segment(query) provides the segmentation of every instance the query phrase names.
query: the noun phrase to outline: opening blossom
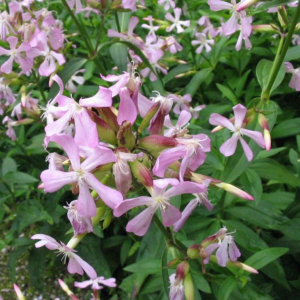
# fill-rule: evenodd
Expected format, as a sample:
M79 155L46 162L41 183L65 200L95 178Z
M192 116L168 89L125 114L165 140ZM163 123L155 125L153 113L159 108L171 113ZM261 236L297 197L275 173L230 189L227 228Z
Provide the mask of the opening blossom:
M231 233L227 233L227 228L225 227L221 229L217 232L217 233L205 239L202 243L208 241L213 241L211 242L218 241L214 243L212 243L206 247L205 248L206 257L203 262L208 265L211 254L217 249L216 254L217 260L219 265L223 267L226 267L226 265L230 257L231 261L237 261L238 257L242 256L239 250L234 241L234 237L229 234Z
M44 246L50 250L57 250L59 256L61 253L63 256L62 260L65 264L67 258L69 258L69 262L67 268L69 273L73 274L77 273L81 275L85 272L91 279L98 277L93 267L91 266L85 261L78 256L75 252L78 252L75 250L70 248L62 242L58 243L56 240L49 236L44 234L36 234L31 237L31 239L36 240L41 240L35 244L36 249Z
M116 288L116 280L117 279L113 278L106 279L102 276L95 279L91 279L83 282L76 282L75 281L74 286L80 288L85 288L91 285L93 290L98 290L103 289L103 285L114 288L115 286Z
M247 112L247 108L240 104L237 104L233 109L235 117L235 121L234 126L229 120L224 117L220 115L215 113L210 116L209 122L213 125L217 125L228 128L233 134L231 138L221 145L220 152L225 156L229 156L233 155L237 147L237 143L239 140L243 148L248 161L251 161L253 157L253 153L251 149L244 139L243 139L242 135L246 135L255 141L260 147L265 148L265 144L264 139L262 133L256 131L248 130L243 127L243 123L245 119Z
M176 207L170 204L170 201L172 197L183 194L196 193L200 193L205 191L205 186L191 182L180 182L176 179L166 178L153 181L153 187L149 188L149 192L152 197L143 196L131 199L126 199L114 209L114 216L119 217L132 208L147 205L146 209L134 218L127 224L126 229L128 232L132 232L139 236L143 236L148 230L153 216L158 209L161 210L163 226L170 227L181 218L181 213ZM169 185L173 186L167 190L167 189Z

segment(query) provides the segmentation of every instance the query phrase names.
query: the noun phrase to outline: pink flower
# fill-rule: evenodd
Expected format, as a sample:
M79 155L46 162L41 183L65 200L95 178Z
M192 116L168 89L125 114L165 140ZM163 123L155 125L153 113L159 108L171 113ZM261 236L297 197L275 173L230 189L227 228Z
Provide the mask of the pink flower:
M155 32L156 31L158 30L160 26L153 26L153 20L152 16L148 16L146 19L149 21L149 25L145 24L142 24L142 28L148 29L149 31L149 32L146 38L147 42L152 43L150 42L155 42L157 39Z
M87 232L91 232L93 231L93 227L92 222L90 217L86 217L80 216L80 215L77 210L77 200L73 200L68 206L64 206L68 211L67 215L70 222L72 226L74 231L74 235L77 236L78 234L82 234Z
M265 148L265 144L264 139L262 133L256 131L248 130L242 127L245 118L247 113L247 108L240 104L237 104L233 109L235 117L235 124L233 125L229 120L224 117L220 115L215 113L210 116L209 122L213 125L217 125L228 128L229 130L233 132L233 136L220 147L220 152L225 156L229 156L233 155L235 151L237 146L237 142L240 141L247 157L248 161L251 161L253 157L253 153L250 147L242 137L242 135L246 135L255 141L260 147Z
M14 60L15 61L20 64L20 66L25 73L31 69L32 65L31 61L27 58L26 57L26 52L31 49L31 46L27 43L25 42L21 44L17 49L16 47L18 42L18 38L13 36L9 36L7 40L10 46L10 50L7 50L1 47L0 48L0 55L7 55L11 57L6 61L6 62L2 64L1 69L2 72L7 74L11 73L13 65Z
M168 130L166 130L165 129L164 136L171 137L178 137L183 136L188 132L187 128L189 125L188 121L189 122L191 118L191 114L189 112L185 111L181 111L176 125L175 126L171 123L170 116L168 115L165 117L164 126L168 128Z
M167 227L171 226L181 218L181 213L177 208L170 204L170 201L172 197L183 194L196 193L203 192L205 189L203 185L192 183L194 182L180 182L176 179L160 179L153 181L153 187L148 188L151 197L142 196L137 198L127 199L118 205L114 210L114 214L117 218L129 210L135 207L147 205L146 209L134 218L127 224L126 229L128 232L132 232L139 236L143 236L147 231L151 223L152 217L159 208L161 211L163 225ZM166 190L169 185L173 185L171 189Z
M170 53L174 54L178 52L178 51L182 51L183 47L177 42L174 36L168 36L166 39L166 43L168 48L170 52Z
M172 0L158 0L158 4L160 5L164 5L164 9L166 10L170 10L168 9L173 8L174 10L175 6L175 2Z
M13 28L10 22L10 17L6 11L4 11L0 13L0 34L1 40L6 40L6 37L9 33L16 34L16 33Z
M82 288L86 288L87 286L92 285L92 289L94 290L98 290L103 289L103 285L102 287L101 284L110 287L116 287L116 279L114 278L105 279L103 276L100 277L82 282L75 282L74 285L75 287Z
M239 12L237 11L237 7L236 0L231 0L231 3L219 0L208 0L208 4L209 4L211 10L215 11L226 10L230 10L232 13L232 15L228 21L224 24L222 26L223 31L226 36L232 35L233 33L237 31L239 27L239 22L243 29L244 38L249 37L251 33L252 29L251 25L248 20L246 16L246 12L244 11Z
M170 276L169 278L171 286L170 284L169 300L184 300L184 288L183 279L178 276L177 277L175 273L171 275Z
M184 96L173 94L171 96L174 102L176 102L176 104L173 109L173 112L176 114L180 114L181 110L185 110L183 109L188 108L189 104L192 100L192 98L190 94L185 94Z
M291 79L289 83L289 85L291 88L297 90L295 91L300 91L300 68L298 68L294 69L292 64L290 62L286 62L284 63L285 65L286 73L291 73L292 75Z
M207 189L205 191L201 193L195 194L194 195L196 198L190 201L183 211L182 212L181 218L173 225L173 230L176 232L180 230L193 211L196 207L201 205L202 204L210 211L214 208L208 198L208 193ZM203 186L207 188L209 186L210 182L209 178L208 180L203 180Z
M176 26L177 33L181 33L185 30L181 27L183 26L188 27L190 26L190 22L189 20L185 21L180 21L180 18L182 10L179 8L175 8L174 11L175 17L174 17L169 13L168 13L165 15L165 19L170 21L174 23L169 27L165 30L168 32L172 31Z
M218 263L220 266L225 267L230 257L231 261L237 261L238 257L242 256L239 250L234 241L234 237L227 233L227 228L225 227L221 229L217 232L217 233L211 236L204 240L205 241L212 241L217 240L217 243L213 243L206 247L205 250L207 257L203 260L204 264L208 264L209 263L210 255L217 249L216 255Z
M155 164L153 168L153 173L157 176L164 177L165 172L170 165L180 159L182 159L179 176L181 181L183 181L186 169L189 168L193 171L197 170L200 165L203 164L206 158L205 152L210 152L210 139L204 134L199 134L186 138L184 137L180 138L176 138L178 144L176 147L162 151L157 159Z
M72 274L77 273L81 275L85 272L91 279L96 279L97 275L93 267L91 266L77 255L75 250L70 248L62 242L58 243L55 239L47 235L41 234L35 234L30 238L36 240L41 240L35 244L36 249L44 246L50 250L57 250L58 253L63 255L63 260L65 264L67 258L69 258L68 268L68 272Z
M127 162L131 162L135 161L138 156L138 154L128 153L117 150L116 154L117 160L115 164L113 166L113 173L115 177L116 187L122 194L125 199L127 193L131 186L132 182L131 170Z
M205 49L208 54L211 50L212 49L211 46L214 45L214 40L210 39L207 39L207 38L206 34L202 33L196 33L195 36L198 39L191 42L193 46L197 45L201 45L196 49L196 53L201 54L203 50L204 47Z
M64 172L56 170L46 170L41 173L41 179L44 184L44 188L46 192L55 192L65 185L70 184L77 183L79 187L79 197L76 206L79 215L85 217L92 217L96 215L96 206L93 198L90 193L90 187L96 191L104 202L107 205L113 209L122 201L122 195L117 191L101 183L92 173L95 168L101 165L116 161L116 158L113 152L108 148L101 146L97 146L93 151L91 155L81 163L77 146L73 138L67 135L60 134L62 135L54 135L50 137L50 141L58 143L65 151L70 160L73 171L68 172Z

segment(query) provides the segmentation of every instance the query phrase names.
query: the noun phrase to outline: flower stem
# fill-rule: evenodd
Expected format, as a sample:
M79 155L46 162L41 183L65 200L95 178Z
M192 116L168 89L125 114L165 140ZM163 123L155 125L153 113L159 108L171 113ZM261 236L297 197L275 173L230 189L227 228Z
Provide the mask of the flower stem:
M88 35L84 27L78 20L71 9L70 8L67 3L66 0L62 0L62 2L64 6L74 22L79 31L80 34L86 46L87 50L89 54L89 58L91 58L99 69L102 74L106 76L106 72L103 66L100 62L98 58L97 53L95 53L88 38Z
M274 62L271 70L269 79L266 87L263 91L261 97L262 100L269 100L270 96L271 90L276 79L281 66L284 60L287 51L291 42L293 33L294 33L296 25L300 15L300 2L299 2L295 13L291 24L286 38L284 42L283 44L283 42L284 38L282 37L280 42Z

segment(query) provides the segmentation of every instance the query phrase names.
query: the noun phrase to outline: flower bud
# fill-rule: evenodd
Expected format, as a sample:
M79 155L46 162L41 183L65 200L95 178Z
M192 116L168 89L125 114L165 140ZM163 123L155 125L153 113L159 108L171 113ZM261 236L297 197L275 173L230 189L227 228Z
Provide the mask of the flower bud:
M240 189L232 185L227 183L221 182L222 183L212 184L214 183L210 184L213 185L222 189L240 198L242 198L248 200L254 200L254 199L251 195Z
M66 284L65 282L60 279L58 279L59 284L64 292L66 292L67 295L71 297L69 298L72 300L79 300L73 293Z
M195 299L194 294L194 285L191 274L189 273L185 276L184 283L184 292L186 299L187 300L193 300Z
M157 102L153 104L143 119L138 129L138 131L141 135L142 134L144 130L148 127L152 119L157 112L160 106L160 102Z
M13 285L15 292L16 293L19 300L25 300L25 298L23 294L19 288L18 285L14 284Z
M97 116L93 114L93 119L97 126L97 130L99 138L103 141L107 143L112 145L116 145L117 144L116 131L107 123L103 120L101 119Z
M191 259L195 259L199 258L199 246L197 245L193 245L189 247L187 251L187 256Z
M167 137L159 135L151 135L141 139L138 143L139 147L143 148L147 150L153 155L156 157L160 154L159 153L165 149L170 148L177 146L178 142L175 138Z
M143 164L137 160L133 161L135 162L128 162L130 166L132 172L135 178L146 187L152 187L153 185L153 176L151 171Z
M226 265L228 267L234 267L239 268L246 271L254 274L258 274L259 272L255 269L248 265L240 262L238 261L232 262L234 261L228 261Z
M117 133L117 137L118 145L121 147L125 147L129 149L130 151L135 145L136 140L135 136L132 131L132 126L131 122L127 121L124 121L120 127L119 131Z
M263 114L259 114L259 116L258 120L261 127L263 128L264 132L264 139L267 152L268 151L271 149L271 139L270 132L269 128L268 121L264 115Z
M115 113L113 111L114 108L110 107L112 108L107 107L103 107L97 109L100 114L101 118L116 132L118 132L119 128L118 122L117 121L117 117Z
M168 262L167 268L168 267L169 268L178 264L181 260L179 258L175 258L177 259L174 259Z
M103 230L107 228L108 228L111 223L112 219L112 216L111 211L108 211L105 217L103 224Z
M186 261L181 262L177 267L176 272L176 278L180 279L184 279L185 277L188 273L190 269L189 263Z
M286 28L289 23L289 22L286 9L284 6L279 6L278 9L278 18L281 26L285 28Z

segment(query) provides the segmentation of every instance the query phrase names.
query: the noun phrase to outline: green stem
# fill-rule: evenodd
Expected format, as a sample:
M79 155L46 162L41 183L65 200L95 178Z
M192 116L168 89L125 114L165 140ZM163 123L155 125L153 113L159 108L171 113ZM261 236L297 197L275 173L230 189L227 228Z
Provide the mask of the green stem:
M47 101L46 97L42 88L40 84L40 79L39 75L37 76L34 71L32 73L36 84L41 94L43 100L46 104Z
M0 177L0 181L5 187L11 195L12 198L15 203L16 198L15 200L15 197L14 192L13 191L5 181L3 181Z
M168 231L163 225L156 215L155 213L153 216L153 218L154 222L158 228L163 234L165 238L167 245L175 248L178 250L185 256L187 255L186 252L186 247L180 242L173 238L172 234L168 232Z
M286 38L284 44L283 44L283 38L281 39L277 52L272 69L271 70L270 76L266 87L262 93L261 98L263 100L269 100L270 96L271 90L276 79L281 66L284 60L287 51L291 42L293 33L294 33L296 25L300 15L300 2L299 2L295 13L291 24ZM282 47L282 52L280 48L280 47Z
M76 26L77 27L87 49L89 56L89 58L91 58L99 69L102 74L105 75L106 75L106 71L101 63L98 58L97 53L95 53L88 38L88 35L84 27L78 20L71 9L70 8L67 3L66 0L62 0L62 2L64 6L74 22Z

